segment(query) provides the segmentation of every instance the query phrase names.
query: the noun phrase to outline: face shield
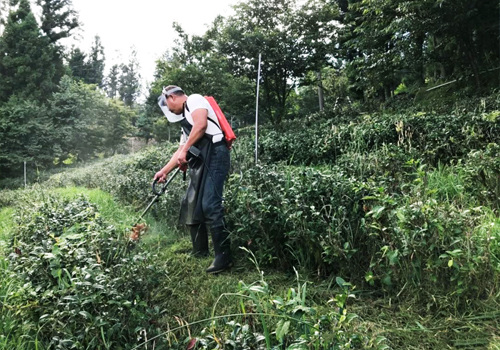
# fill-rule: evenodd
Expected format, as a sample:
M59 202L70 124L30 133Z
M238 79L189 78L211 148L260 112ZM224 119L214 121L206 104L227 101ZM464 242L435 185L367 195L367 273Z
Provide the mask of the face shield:
M167 105L166 101L167 97L163 94L158 97L158 104L164 114L168 120L168 121L173 123L181 121L183 119L182 115L175 114L170 111Z

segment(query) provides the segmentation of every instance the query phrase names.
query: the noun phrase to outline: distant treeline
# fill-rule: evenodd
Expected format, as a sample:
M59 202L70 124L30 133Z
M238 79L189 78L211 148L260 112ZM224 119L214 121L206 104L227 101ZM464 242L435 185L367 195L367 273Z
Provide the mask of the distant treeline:
M481 94L499 86L500 67L499 52L499 3L495 0L422 0L418 1L396 0L311 0L304 2L289 0L248 0L237 3L233 15L216 19L202 36L188 36L178 24L173 25L179 36L176 48L157 63L158 80L152 85L149 105L153 105L162 85L172 83L182 86L189 92L208 93L221 100L228 113L243 124L253 121L254 111L258 58L262 54L262 73L260 101L262 118L278 124L284 119L302 116L316 110L324 103L326 107L344 102L369 104L377 106L390 100L397 94L417 95L432 87L455 80L454 88L473 94Z
M428 89L452 82L446 88L433 90L439 94L438 105L451 101L449 89L460 91L459 96L487 94L499 86L500 68L499 2L491 0L430 0L414 1L392 0L310 0L306 2L290 0L247 0L235 4L233 15L217 17L202 36L187 35L177 23L172 24L177 35L175 46L157 61L155 80L149 88L146 104L137 103L140 86L139 64L134 51L128 64L113 65L106 76L103 44L97 35L88 54L77 47L64 48L61 39L70 37L80 24L70 0L37 0L39 18L35 18L28 0L2 1L0 7L0 178L18 174L25 160L44 168L64 161L85 160L121 151L126 135L162 141L176 137L175 128L163 118L155 102L164 85L177 84L187 92L213 95L235 127L252 124L255 114L256 87L259 53L262 57L259 105L260 120L278 125L285 119L300 118L320 109L348 105L363 110L389 106L400 101L429 100Z
M35 167L42 169L59 164L91 159L124 150L125 136L134 132L133 126L140 117L140 109L136 102L139 92L139 80L138 64L134 51L128 64L114 65L106 77L104 73L105 63L104 50L100 39L97 35L89 53L74 47L67 49L61 43L61 39L71 37L80 24L70 0L36 0L37 11L33 10L28 0L0 1L0 179L11 176L21 175L24 161L28 163L31 169Z

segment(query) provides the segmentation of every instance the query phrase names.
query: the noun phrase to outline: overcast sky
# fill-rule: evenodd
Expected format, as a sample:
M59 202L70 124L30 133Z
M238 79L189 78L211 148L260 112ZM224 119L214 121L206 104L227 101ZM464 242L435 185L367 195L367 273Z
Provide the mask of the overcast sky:
M220 0L214 1L192 0L163 1L155 0L126 1L108 0L73 0L73 7L79 14L79 20L82 25L81 29L74 33L76 38L81 37L75 44L87 53L97 33L100 37L105 50L106 62L106 71L115 63L127 63L131 52L131 47L135 47L141 67L141 73L143 80L143 85L152 81L155 65L155 60L172 47L177 36L172 27L173 22L178 22L186 33L200 35L206 32L209 24L219 15L227 16L233 13L231 6L236 4L239 0Z

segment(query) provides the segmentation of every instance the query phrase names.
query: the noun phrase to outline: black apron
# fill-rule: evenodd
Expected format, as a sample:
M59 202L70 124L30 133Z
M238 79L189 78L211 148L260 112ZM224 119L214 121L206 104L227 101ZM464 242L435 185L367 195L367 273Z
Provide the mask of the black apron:
M189 183L184 197L181 203L181 208L179 220L179 223L189 225L193 225L203 223L205 222L205 217L202 206L203 193L205 184L208 176L207 171L207 167L210 162L210 157L213 147L212 136L205 134L195 145L200 151L199 159L189 163ZM193 126L184 118L180 122L183 129L186 134L189 135Z

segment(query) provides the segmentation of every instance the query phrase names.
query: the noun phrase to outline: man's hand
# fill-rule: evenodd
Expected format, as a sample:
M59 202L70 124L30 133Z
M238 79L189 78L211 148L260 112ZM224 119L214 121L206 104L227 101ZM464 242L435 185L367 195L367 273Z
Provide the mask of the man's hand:
M187 158L187 151L183 149L184 150L181 150L178 156L177 162L179 167L181 168L185 166L188 163Z
M167 174L166 174L161 170L155 174L154 179L155 180L156 180L160 183L161 183L165 182Z

